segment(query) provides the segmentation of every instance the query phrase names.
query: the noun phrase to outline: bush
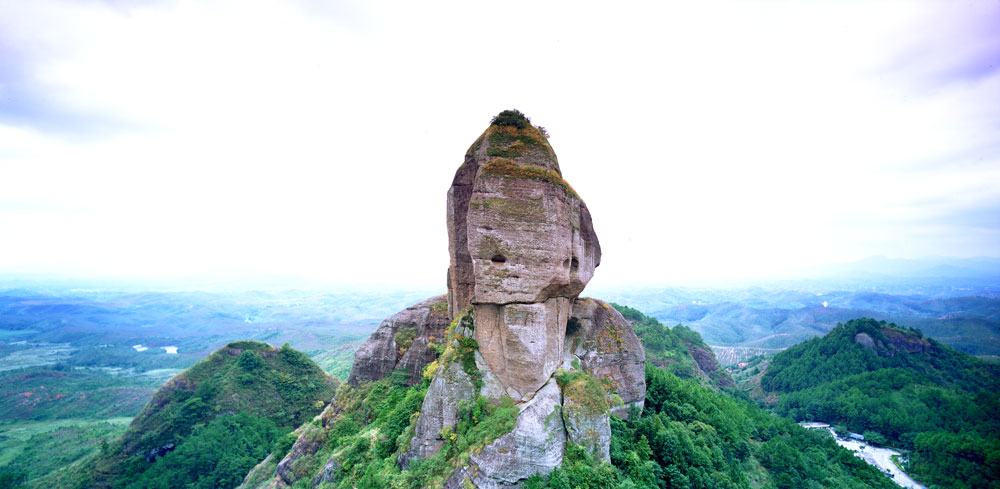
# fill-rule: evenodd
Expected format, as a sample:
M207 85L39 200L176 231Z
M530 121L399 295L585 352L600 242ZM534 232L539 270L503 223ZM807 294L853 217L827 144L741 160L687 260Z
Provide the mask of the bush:
M528 118L521 112L516 109L512 109L510 110L505 110L492 118L491 125L502 126L513 126L519 129L526 129L530 124L530 119Z

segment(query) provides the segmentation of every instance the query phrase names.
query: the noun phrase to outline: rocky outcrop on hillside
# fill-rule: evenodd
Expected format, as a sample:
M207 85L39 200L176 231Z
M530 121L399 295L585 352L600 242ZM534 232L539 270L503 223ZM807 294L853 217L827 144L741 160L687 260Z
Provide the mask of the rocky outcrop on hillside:
M494 124L472 145L448 192L448 222L450 262L448 289L449 315L460 322L446 339L453 354L442 357L420 413L410 450L400 458L401 467L434 455L443 442L442 434L458 415L461 404L479 395L497 402L509 396L520 408L515 427L470 457L468 464L458 469L445 486L511 487L535 473L547 473L560 464L567 439L606 459L610 437L610 412L625 416L629 405L641 408L645 391L643 348L628 322L605 302L577 299L601 262L601 248L586 205L562 177L559 164L543 132L523 120L524 124ZM564 394L575 383L586 382L588 399L584 404ZM556 377L572 375L580 377L564 385Z
M446 463L434 462L446 470L434 485L461 489L518 487L531 475L548 473L561 464L568 444L578 445L598 459L609 459L610 415L626 417L631 409L642 409L645 395L645 353L629 322L610 305L599 300L578 298L601 261L600 245L586 204L562 177L558 162L545 134L518 112L504 111L469 149L448 191L447 218L450 261L447 296L428 299L387 319L357 352L348 383L360 389L387 376L414 385L430 380L419 410L399 444L397 463L402 470L440 454L450 457ZM303 428L295 445L280 462L263 463L245 482L243 487L288 487L310 476L314 486L335 477L340 464L335 450L326 462L311 460L312 466L325 468L319 473L301 474L294 468L317 456L311 428ZM471 405L487 405L504 412L508 422L464 452L449 455L460 422L469 419ZM340 393L321 420L325 429L337 414Z
M348 382L356 386L359 382L378 380L393 372L400 372L406 376L409 386L420 382L422 371L425 366L436 358L436 353L429 345L443 340L449 322L446 297L442 295L431 298L409 307L383 321L376 330L356 352Z

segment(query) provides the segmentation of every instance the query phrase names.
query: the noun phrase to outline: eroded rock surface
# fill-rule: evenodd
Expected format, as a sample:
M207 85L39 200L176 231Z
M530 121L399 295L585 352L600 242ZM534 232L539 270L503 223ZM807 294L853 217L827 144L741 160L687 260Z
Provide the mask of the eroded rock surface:
M611 435L608 410L593 410L565 395L563 402L561 413L566 432L567 439L590 453L598 460L610 460L609 452Z
M443 485L451 489L518 487L535 473L545 474L561 464L569 440L601 459L609 459L610 415L626 416L628 406L642 407L645 393L643 349L630 324L611 305L591 299L577 299L602 259L600 245L586 205L562 177L558 162L542 130L526 124L491 125L469 149L448 193L447 216L450 261L447 297L428 300L387 319L357 353L349 384L380 379L401 368L415 384L426 366L432 379L418 415L407 451L397 461L401 468L439 453L470 403L487 401L495 406L517 407L517 417L502 429L512 429L493 440L476 440L484 445L449 462L458 467ZM414 331L413 341L404 351L397 339L406 331ZM443 341L444 351L440 358L426 345ZM326 466L336 467L334 458Z
M501 436L477 453L472 455L468 466L456 472L452 479L466 477L479 488L511 487L536 473L548 473L562 462L566 439L566 434L560 414L562 401L561 391L553 378L537 392L531 400L522 405L514 430Z
M586 205L562 178L556 157L543 134L531 125L521 129L510 126L491 126L471 147L448 192L448 227L451 262L449 273L449 301L452 318L473 303L505 304L515 302L542 302L551 297L574 297L580 293L600 263L601 251Z
M482 355L490 370L506 388L506 394L517 400L525 399L545 384L562 362L565 327L570 311L570 299L555 296L541 303L496 305L492 304L475 304L475 337Z
M375 331L358 350L347 382L355 386L361 381L375 381L383 378L391 372L399 370L406 373L410 385L419 384L423 368L436 357L436 352L429 347L429 343L443 341L449 322L445 295L430 298L412 306L384 320Z
M645 395L645 353L629 322L611 305L597 299L579 299L574 302L572 318L568 326L565 341L565 350L571 363L574 358L579 360L582 370L589 375L609 381L612 391L622 399L624 405L614 408L613 412L621 417L627 417L628 408L632 406L643 407Z

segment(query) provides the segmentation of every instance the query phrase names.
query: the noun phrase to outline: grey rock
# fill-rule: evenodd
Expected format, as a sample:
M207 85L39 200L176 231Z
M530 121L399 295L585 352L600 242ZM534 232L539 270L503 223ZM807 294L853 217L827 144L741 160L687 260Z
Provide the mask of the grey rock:
M443 428L455 426L458 420L459 403L471 399L475 393L475 388L470 377L457 362L452 362L439 368L424 399L409 450L401 455L398 462L401 468L406 469L412 461L431 457L439 451L445 441L440 434Z
M611 433L609 415L607 410L593 412L565 395L563 401L562 416L567 435L567 439L587 451L598 460L610 461L609 453Z
M560 414L561 394L554 379L548 382L527 402L521 406L515 428L511 432L501 436L470 457L469 475L471 481L480 489L518 486L520 482L536 473L546 474L561 464L565 448L566 434Z
M362 381L377 381L397 369L407 372L409 385L414 385L420 382L423 368L436 358L436 352L429 347L430 342L443 342L449 322L445 295L430 298L399 312L383 321L376 330L356 352L348 382L355 386ZM408 340L410 344L400 344L400 340Z
M573 355L580 360L581 369L587 374L610 382L611 390L623 400L624 406L613 409L613 413L621 417L627 417L628 406L643 407L645 394L645 353L640 341L628 321L611 305L597 299L579 299L574 302L572 317L568 325L564 348L567 353Z

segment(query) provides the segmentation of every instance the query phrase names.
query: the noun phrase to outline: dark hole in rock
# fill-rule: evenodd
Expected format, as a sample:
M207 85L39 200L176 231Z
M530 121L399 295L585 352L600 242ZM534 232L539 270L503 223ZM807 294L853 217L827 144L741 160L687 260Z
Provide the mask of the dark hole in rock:
M567 336L574 334L578 331L581 325L580 320L576 317L570 317L567 322L566 333Z
M571 261L571 271L577 271L579 267L579 262L577 258L573 257Z
M501 265L505 263L506 259L504 255L500 254L495 254L491 259L492 263L496 265Z

